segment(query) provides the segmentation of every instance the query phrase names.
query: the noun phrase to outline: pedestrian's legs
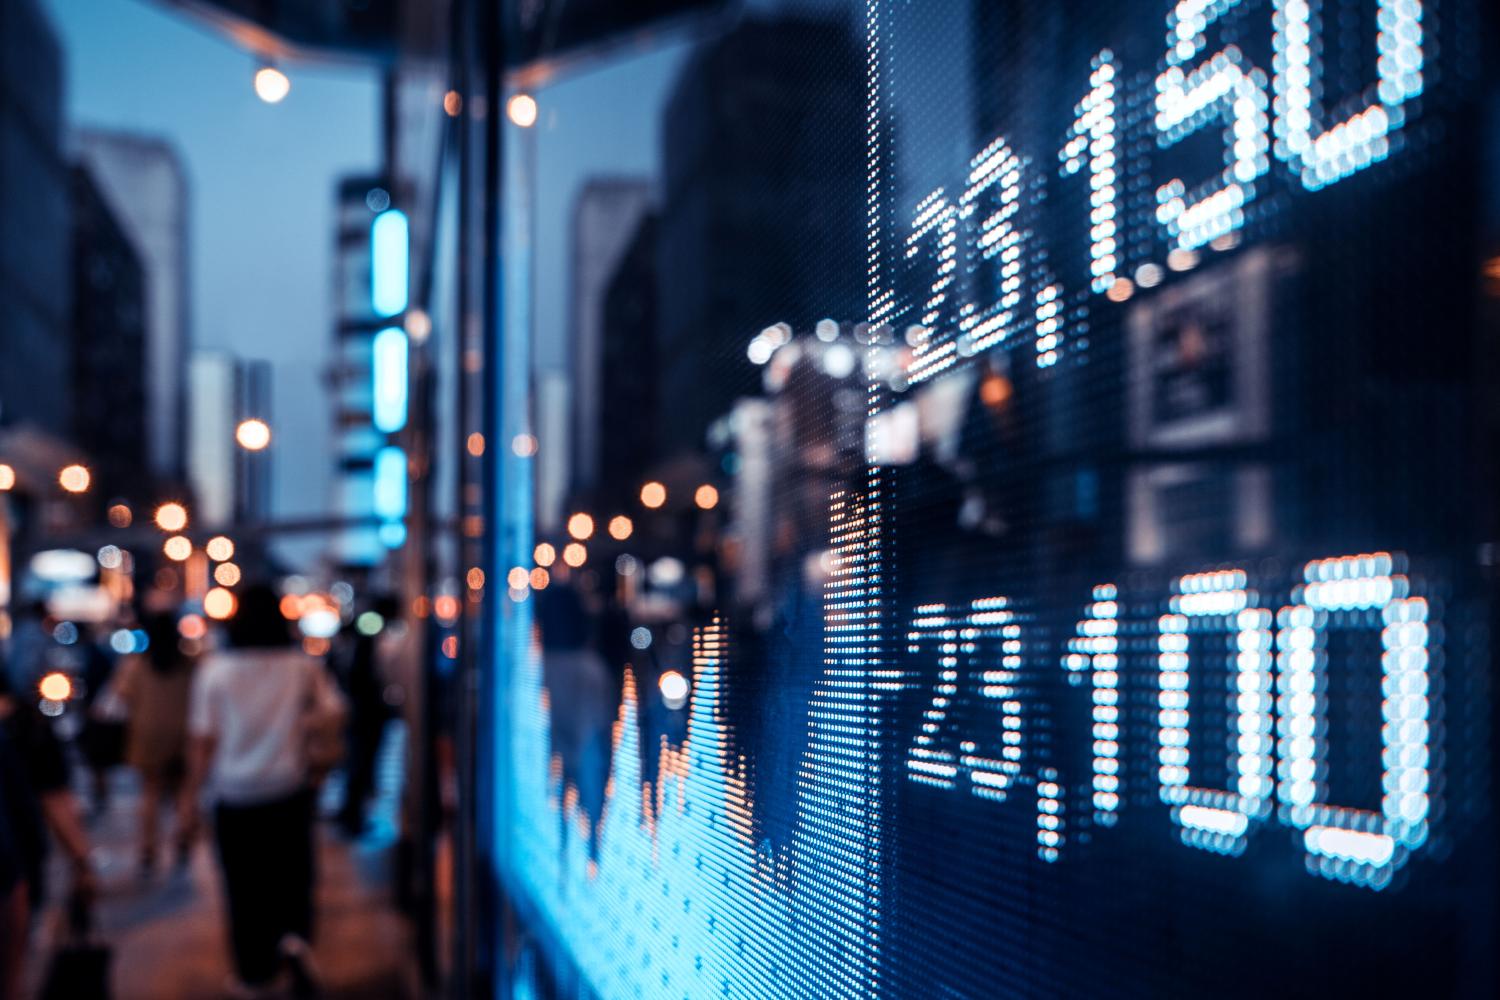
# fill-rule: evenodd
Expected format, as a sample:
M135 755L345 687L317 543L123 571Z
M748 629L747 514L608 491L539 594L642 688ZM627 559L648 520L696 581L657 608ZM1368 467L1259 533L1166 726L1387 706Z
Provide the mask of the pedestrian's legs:
M313 791L304 791L290 800L285 812L285 864L283 932L294 935L307 942L311 942L313 922L313 906L316 874L313 823L315 804Z
M286 835L278 830L277 804L251 806L219 806L215 815L216 834L224 877L231 948L238 977L249 986L263 985L276 976L280 963L277 947L281 932L278 907L278 868L283 862L277 850L278 842Z
M198 832L199 809L188 783L184 781L179 783L174 793L174 798L176 817L176 838L178 854L178 864L185 866L188 862L191 848Z
M164 780L161 771L153 769L142 771L142 785L140 805L140 864L143 874L149 874L156 861L158 828Z
M13 1000L20 997L22 977L27 949L30 912L27 883L20 879L7 893L0 897L0 1000Z

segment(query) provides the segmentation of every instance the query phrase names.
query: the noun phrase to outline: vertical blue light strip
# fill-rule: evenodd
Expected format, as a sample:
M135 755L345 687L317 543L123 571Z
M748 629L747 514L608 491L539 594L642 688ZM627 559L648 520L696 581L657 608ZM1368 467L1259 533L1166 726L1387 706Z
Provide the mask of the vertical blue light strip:
M373 309L379 317L393 316L404 311L408 306L409 256L409 229L407 217L399 210L388 210L376 216L371 227L371 296Z
M399 520L405 516L407 508L407 488L406 459L402 448L387 445L376 454L374 466L374 513L384 520Z
M400 430L406 425L408 409L408 337L401 328L389 327L378 332L372 342L372 421L377 430L389 434Z

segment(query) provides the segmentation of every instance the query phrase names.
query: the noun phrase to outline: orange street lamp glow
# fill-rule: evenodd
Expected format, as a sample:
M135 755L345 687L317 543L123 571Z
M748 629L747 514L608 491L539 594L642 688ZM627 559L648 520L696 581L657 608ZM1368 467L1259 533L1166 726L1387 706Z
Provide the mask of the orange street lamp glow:
M284 73L274 67L268 65L260 68L254 75L253 83L256 94L266 104L278 104L287 97L291 88L290 80Z
M169 559L180 562L188 559L192 553L192 543L186 536L177 535L166 539L163 545L163 552Z
M592 517L585 513L580 512L572 515L569 519L567 526L569 534L580 541L589 539L594 533L594 522Z
M223 562L232 558L235 552L234 543L228 537L220 535L209 539L205 545L205 551L210 558L216 561Z
M231 562L225 562L216 567L214 573L214 581L224 587L232 587L239 583L242 575L238 566Z
M575 568L581 567L587 559L587 549L581 544L574 542L567 545L563 551L563 560L569 566Z
M530 94L520 93L511 97L507 104L507 112L510 119L516 126L523 128L529 128L535 124L538 118L538 108L536 100Z
M66 674L59 672L52 672L45 675L39 683L39 692L42 698L54 702L61 702L71 699L73 692L73 685L71 680Z
M236 440L239 445L249 451L259 451L264 449L271 443L271 430L266 422L257 418L252 418L242 421L237 427L235 433Z
M652 509L660 508L666 502L667 494L665 486L659 482L653 481L645 483L640 492L640 500L645 507Z
M133 513L128 505L122 503L112 505L107 512L108 520L112 527L119 528L129 527L133 521Z
M79 494L87 492L91 483L91 475L88 469L80 464L71 464L62 468L59 473L58 481L63 490L70 493Z
M230 591L221 587L214 587L207 592L203 599L204 613L210 618L222 621L233 616L237 607L237 600Z
M622 542L629 538L633 532L633 523L629 517L620 514L609 521L608 530L611 537Z
M533 555L535 563L542 567L548 567L552 565L556 558L556 552L553 546L545 541L535 546Z
M695 503L700 509L707 510L713 509L719 503L719 494L717 489L709 484L703 484L698 487L695 493Z
M16 481L16 476L14 468L10 465L5 463L0 463L0 492L9 491L14 488Z
M182 531L188 524L188 512L183 504L175 502L167 502L158 507L154 516L154 521L157 527L163 531L174 533Z

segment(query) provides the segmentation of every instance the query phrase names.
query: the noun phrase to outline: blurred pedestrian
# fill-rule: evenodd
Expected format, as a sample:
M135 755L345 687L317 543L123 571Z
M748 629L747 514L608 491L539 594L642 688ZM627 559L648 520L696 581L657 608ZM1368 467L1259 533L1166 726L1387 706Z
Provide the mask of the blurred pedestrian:
M348 837L358 837L365 829L367 804L374 790L376 762L391 710L385 699L385 672L377 636L399 613L399 604L391 598L376 599L369 610L378 617L379 625L373 629L364 624L371 620L362 615L357 619L342 672L343 685L350 706L349 751L346 763L344 800L338 817L341 828Z
M83 692L76 704L86 720L77 741L90 774L92 813L97 817L107 811L109 796L109 771L122 761L125 731L122 719L114 719L99 711L111 688L117 665L113 651L108 644L109 630L99 626L90 630L81 644Z
M7 661L8 678L12 691L31 690L47 671L51 650L55 648L47 604L43 599L28 601L17 609L9 643L9 653Z
M315 995L318 983L310 952L314 875L314 771L317 737L343 716L343 701L319 661L291 646L290 632L279 610L277 595L267 586L251 586L241 593L237 612L225 626L229 648L206 656L193 681L189 718L192 787L205 787L214 805L214 825L226 891L230 939L237 979L231 986L238 996L259 996L286 971L298 996Z
M175 791L176 821L176 859L180 868L187 863L196 825L196 807L184 780L186 768L187 720L193 673L193 661L181 652L176 614L156 612L142 622L147 641L145 652L128 655L120 666L112 690L124 710L127 730L125 760L140 773L142 784L140 808L140 870L143 877L151 876L158 858L158 831L163 800Z
M45 880L48 831L71 862L74 897L86 902L94 896L95 883L89 859L89 847L76 799L70 788L68 770L63 750L48 721L36 708L35 700L14 695L7 671L0 671L0 1000L19 996L31 918L47 898Z

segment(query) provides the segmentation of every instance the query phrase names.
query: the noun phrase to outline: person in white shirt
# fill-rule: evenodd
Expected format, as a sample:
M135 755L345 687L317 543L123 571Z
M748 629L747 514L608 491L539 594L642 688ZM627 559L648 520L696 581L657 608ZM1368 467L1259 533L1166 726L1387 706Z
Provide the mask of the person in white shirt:
M288 624L280 613L276 593L267 586L251 586L241 593L236 614L226 624L228 648L206 655L194 679L188 714L193 790L205 790L212 803L215 834L225 884L231 946L240 995L253 996L272 986L286 968L300 996L317 991L310 955L314 869L315 776L309 771L309 733L343 714L342 698L321 663L292 645Z

